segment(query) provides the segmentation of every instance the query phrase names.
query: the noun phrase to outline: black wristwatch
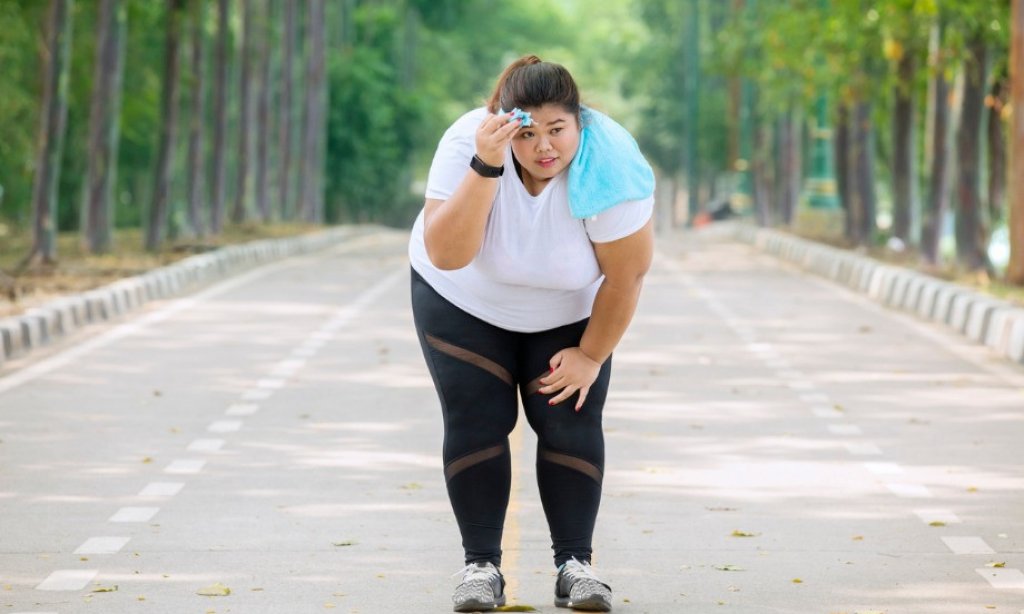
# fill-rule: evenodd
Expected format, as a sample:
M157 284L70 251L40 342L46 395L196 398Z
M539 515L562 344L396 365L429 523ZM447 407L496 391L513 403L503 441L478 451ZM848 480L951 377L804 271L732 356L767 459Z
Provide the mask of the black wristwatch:
M504 166L492 166L487 164L478 157L475 153L472 159L471 158L470 167L477 173L486 178L496 178L502 176L504 170Z

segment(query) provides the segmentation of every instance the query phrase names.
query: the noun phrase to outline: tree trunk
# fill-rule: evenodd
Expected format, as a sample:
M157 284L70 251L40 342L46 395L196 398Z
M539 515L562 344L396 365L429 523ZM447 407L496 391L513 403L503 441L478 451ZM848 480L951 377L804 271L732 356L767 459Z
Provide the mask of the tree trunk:
M949 153L948 149L950 116L949 95L949 83L944 73L944 61L942 57L942 43L943 27L940 22L933 34L930 65L932 83L929 88L931 96L929 117L931 121L928 131L931 145L929 153L928 192L924 215L921 244L922 257L930 264L935 265L939 262L939 250L948 203L948 176L947 169Z
M773 210L774 192L774 184L772 172L774 165L771 161L774 157L771 152L773 137L770 123L762 120L757 122L755 130L755 139L752 171L754 182L754 197L757 219L760 225L764 227L771 227L774 223Z
M848 187L851 199L849 211L850 219L849 229L853 232L848 237L860 246L870 244L875 227L876 203L874 185L874 158L872 108L872 103L866 100L859 100L854 103L850 120L850 143Z
M257 108L258 126L256 184L256 199L260 220L265 223L270 221L271 215L269 204L268 165L268 155L270 148L270 135L271 131L270 112L270 46L272 31L272 25L269 0L263 2L261 13L263 20L261 26L262 35L258 41L256 56L259 60L259 82Z
M293 105L293 76L296 18L296 2L284 2L285 19L281 83L282 93L280 114L281 118L281 127L280 142L281 156L279 186L280 194L280 206L283 219L289 220L293 218L291 163L294 142L293 133L294 118Z
M228 47L229 37L229 0L218 0L218 24L214 87L214 142L212 172L211 207L211 230L215 235L221 232L225 215L226 177L225 147L227 130Z
M31 264L41 261L50 264L56 262L57 255L56 234L57 201L61 159L63 151L67 110L67 93L69 80L72 0L51 0L47 20L46 43L42 53L43 91L32 199L33 215L33 246L25 262Z
M322 175L322 158L320 154L323 144L325 109L324 20L324 0L308 0L307 19L307 30L309 45L306 69L306 84L303 145L303 172L300 178L299 206L303 208L303 219L310 223L323 223L323 196L320 188Z
M243 19L243 36L241 52L242 62L239 103L239 142L235 200L231 216L232 221L237 224L244 223L248 214L248 194L247 189L250 176L249 172L251 164L251 146L250 134L252 123L251 78L253 59L253 13L252 0L241 0L240 7Z
M961 118L956 140L958 158L957 183L958 202L956 222L957 260L970 271L988 270L990 266L987 254L988 234L980 196L980 170L981 164L980 137L986 87L987 46L983 36L976 33L967 42L967 59L965 63L965 79Z
M844 212L844 237L849 238L853 236L850 184L849 176L850 166L850 119L849 104L841 99L837 104L837 111L835 123L836 127L836 136L834 144L837 186L840 204Z
M1024 285L1024 112L1019 111L1024 108L1024 0L1013 0L1012 17L1012 37L1010 67L1011 89L1011 103L1015 111L1011 117L1011 143L1010 152L1011 160L1009 222L1011 254L1006 276L1008 282L1017 285Z
M124 57L124 37L126 12L121 0L101 0L97 17L96 62L91 103L86 190L87 199L84 207L83 242L88 252L105 253L111 249L114 204L112 191L116 183Z
M205 19L205 0L192 0L192 94L189 133L188 158L188 218L191 231L195 236L204 237L206 232L203 216L203 196L205 188L203 162L205 80L204 75L205 37L203 27Z
M987 189L988 215L992 228L1005 217L1007 170L1007 129L1002 114L1007 103L1008 79L1007 73L1004 69L992 85L988 99L987 132L988 164L989 168Z
M899 61L897 68L898 81L895 88L895 101L892 121L893 157L893 201L894 217L892 234L911 246L917 243L915 230L918 225L916 146L916 109L917 105L915 81L917 67L916 54L908 49Z
M171 190L171 173L173 165L178 118L179 82L180 64L178 60L182 14L185 7L185 0L167 0L168 11L164 63L164 78L162 87L161 110L162 126L159 145L153 199L146 231L145 248L150 251L157 251L165 238Z

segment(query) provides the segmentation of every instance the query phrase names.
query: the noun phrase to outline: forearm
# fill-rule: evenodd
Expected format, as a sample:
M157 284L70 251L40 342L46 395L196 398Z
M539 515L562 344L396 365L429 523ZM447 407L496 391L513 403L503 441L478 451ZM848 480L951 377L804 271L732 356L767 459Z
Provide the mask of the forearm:
M606 277L597 293L588 325L580 343L580 348L588 357L602 364L608 359L626 331L634 315L639 299L643 278L640 276L625 282L612 282Z
M469 264L478 252L483 240L487 221L498 186L498 179L483 177L470 169L456 191L450 198L426 213L424 235L425 246L432 263L439 268L448 270L460 268Z

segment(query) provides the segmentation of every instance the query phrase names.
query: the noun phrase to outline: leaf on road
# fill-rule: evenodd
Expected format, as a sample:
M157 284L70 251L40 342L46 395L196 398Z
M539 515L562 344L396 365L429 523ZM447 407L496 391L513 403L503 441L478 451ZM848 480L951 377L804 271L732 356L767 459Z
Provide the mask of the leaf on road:
M748 538L749 537L756 537L760 535L760 533L749 532L738 530L734 530L731 534L732 537Z
M145 464L152 463L154 458L146 456L148 457L144 457L141 462Z
M802 584L803 582L803 580L799 578L794 578L792 581L792 583L797 584Z
M855 535L857 536L853 536L852 539L854 541L862 541L864 540L864 536L860 535Z
M706 507L706 510L714 512L730 512L737 511L737 508L727 507Z
M423 488L421 484L414 482L413 482L402 485L400 488L404 490L419 490Z
M199 589L196 593L197 595L206 596L227 596L231 594L231 589L219 583L213 583L215 584Z
M1006 564L1005 562L991 562L986 564L986 567L995 568L1005 568Z
M978 492L979 489L977 487L971 486L966 489L967 491L973 493Z
M113 585L111 586L97 586L90 592L95 593L118 592L118 585Z
M502 612L538 612L533 606L523 604L525 605L509 605L498 607L493 611Z
M338 547L344 547L356 545L358 542L354 540L346 540L344 541L332 542L332 545Z
M738 571L743 571L745 570L741 567L729 564L724 565L717 565L713 566L716 570L733 572Z
M327 609L331 609L336 608L336 605L333 603L327 602L324 604L324 608Z
M936 527L942 527L946 526L946 523L942 521L931 521L930 523L929 521L929 526Z

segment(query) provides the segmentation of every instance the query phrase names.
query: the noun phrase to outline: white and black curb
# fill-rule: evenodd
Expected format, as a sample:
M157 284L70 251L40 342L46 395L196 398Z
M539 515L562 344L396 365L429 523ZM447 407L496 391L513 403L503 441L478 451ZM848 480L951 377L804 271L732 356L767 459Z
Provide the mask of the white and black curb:
M88 325L114 319L138 309L147 302L174 297L257 265L328 248L351 236L357 231L352 227L339 227L312 234L289 238L263 240L225 247L206 253L189 257L170 265L133 277L124 279L81 294L56 299L41 306L27 310L21 315L0 319L0 369L6 361L19 357Z
M965 287L943 281L909 270L881 263L866 257L773 230L745 225L736 225L734 237L765 252L796 264L804 269L832 280L867 296L878 303L944 324L973 340L982 343L1017 363L1024 363L1024 308Z

